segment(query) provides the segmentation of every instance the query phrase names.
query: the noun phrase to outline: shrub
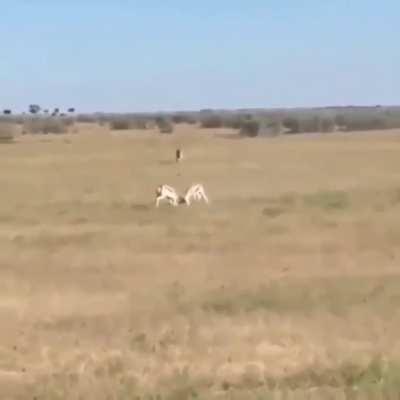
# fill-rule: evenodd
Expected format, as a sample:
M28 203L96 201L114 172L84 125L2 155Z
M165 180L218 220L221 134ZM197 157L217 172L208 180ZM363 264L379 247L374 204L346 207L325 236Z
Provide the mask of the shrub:
M300 131L300 124L298 119L293 117L287 117L283 119L282 123L285 128L289 130L288 131L287 133L293 134L301 132Z
M176 124L179 124L184 122L184 116L178 114L171 116L172 121Z
M242 121L240 131L240 135L250 137L255 137L259 134L260 125L259 121L253 120L245 120L247 121Z
M75 122L75 119L72 117L63 117L62 119L62 123L67 127L73 126Z
M228 128L235 129L240 129L244 120L247 119L243 116L239 115L235 115L233 116L225 117L222 121L223 126Z
M4 115L0 114L0 123L15 124L21 124L23 119L19 116L8 115Z
M340 127L344 127L346 124L346 117L344 115L340 114L334 117L334 121L337 126Z
M197 123L198 122L196 118L191 116L187 116L187 119L186 117L185 122L188 124L192 124L192 125Z
M304 115L306 116L294 117L290 116L283 119L282 123L285 128L289 130L286 132L291 134L307 132L311 133L320 132L330 132L334 131L335 127L335 122L331 117L316 116Z
M23 130L25 133L38 134L40 133L47 134L51 133L56 134L62 134L67 132L67 128L71 125L67 120L55 118L47 117L45 118L38 118L26 120L24 123Z
M95 116L86 114L81 114L76 117L77 122L84 123L96 123L98 120Z
M138 129L143 130L147 129L148 120L147 122L145 119L139 118L135 118L131 120L131 127L134 129Z
M218 115L209 115L211 116L206 116L202 118L201 123L201 127L204 128L221 128L223 125L223 119Z
M267 128L270 133L274 135L277 135L281 133L283 129L283 125L281 121L277 119L275 119L267 123Z
M381 111L374 109L375 110L347 111L336 115L334 119L335 124L342 130L349 131L356 131L380 129L395 128L400 126L400 115L395 112L387 114L387 111Z
M10 123L0 122L0 143L8 143L13 142L15 133L15 125Z
M383 118L367 116L365 117L355 117L349 118L346 122L345 126L348 131L370 130L379 129L386 129L386 124Z
M113 130L128 130L132 128L132 124L130 120L123 118L115 118L110 121L110 128Z
M166 133L168 134L173 133L174 128L172 123L166 119L162 117L160 117L156 119L156 124L161 134L162 133Z
M335 123L333 119L328 117L327 117L320 119L320 131L325 133L332 132L335 130Z
M188 115L182 114L176 114L171 117L172 122L176 124L186 123L188 124L192 124L196 123L196 119Z
M316 116L312 116L314 117L307 117L299 121L300 126L299 129L300 132L319 132L320 128L320 118Z

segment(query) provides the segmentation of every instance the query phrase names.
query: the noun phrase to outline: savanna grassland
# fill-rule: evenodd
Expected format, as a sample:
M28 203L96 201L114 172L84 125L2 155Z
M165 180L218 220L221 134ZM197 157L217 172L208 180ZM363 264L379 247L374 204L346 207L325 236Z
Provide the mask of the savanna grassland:
M82 124L80 134L21 136L13 143L0 145L0 346L0 399L172 399L290 399L399 398L400 382L400 131L233 140L194 131L182 124L173 135L133 132L114 134ZM155 187L164 182L182 190L195 182L203 183L212 203L154 209ZM175 147L182 146L186 159L178 166L174 161Z

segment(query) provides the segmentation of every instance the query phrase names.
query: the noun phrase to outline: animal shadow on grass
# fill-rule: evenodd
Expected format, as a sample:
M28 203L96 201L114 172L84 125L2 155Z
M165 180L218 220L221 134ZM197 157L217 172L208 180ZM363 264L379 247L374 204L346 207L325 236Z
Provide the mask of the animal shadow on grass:
M130 208L135 211L142 212L148 211L152 208L150 204L136 203L132 203L134 204L131 204Z
M174 160L160 160L159 163L161 165L171 165L176 164L176 161Z
M228 134L214 133L214 137L221 138L221 139L234 140L244 139L245 137L238 134L226 133Z

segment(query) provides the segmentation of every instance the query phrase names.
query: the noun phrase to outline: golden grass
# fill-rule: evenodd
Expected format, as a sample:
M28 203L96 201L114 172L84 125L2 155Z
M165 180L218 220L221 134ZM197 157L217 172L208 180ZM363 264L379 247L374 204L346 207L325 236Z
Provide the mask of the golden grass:
M108 133L91 125L81 125L79 135L21 137L11 146L0 146L0 182L3 190L0 202L0 398L33 399L117 399L156 398L164 399L213 398L300 398L392 398L400 389L399 295L400 223L400 137L397 132L371 134L286 137L232 140L178 125L177 133L165 136L147 132ZM212 205L154 209L154 188L161 183L168 183L182 190L195 181L204 184ZM183 164L174 164L175 147L182 146L186 155Z

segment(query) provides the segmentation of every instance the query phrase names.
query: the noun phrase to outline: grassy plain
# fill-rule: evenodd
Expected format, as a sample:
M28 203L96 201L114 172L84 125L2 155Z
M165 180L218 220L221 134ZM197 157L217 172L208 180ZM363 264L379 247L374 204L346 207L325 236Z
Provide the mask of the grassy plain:
M0 380L1 399L190 399L250 399L397 398L400 386L400 131L234 140L228 137L180 125L173 136L144 132L110 133L93 125L81 125L79 134L18 137L14 143L0 145ZM195 181L203 183L212 205L154 209L154 188L160 183L168 183L182 190ZM186 158L181 165L174 164L175 147L182 146Z

